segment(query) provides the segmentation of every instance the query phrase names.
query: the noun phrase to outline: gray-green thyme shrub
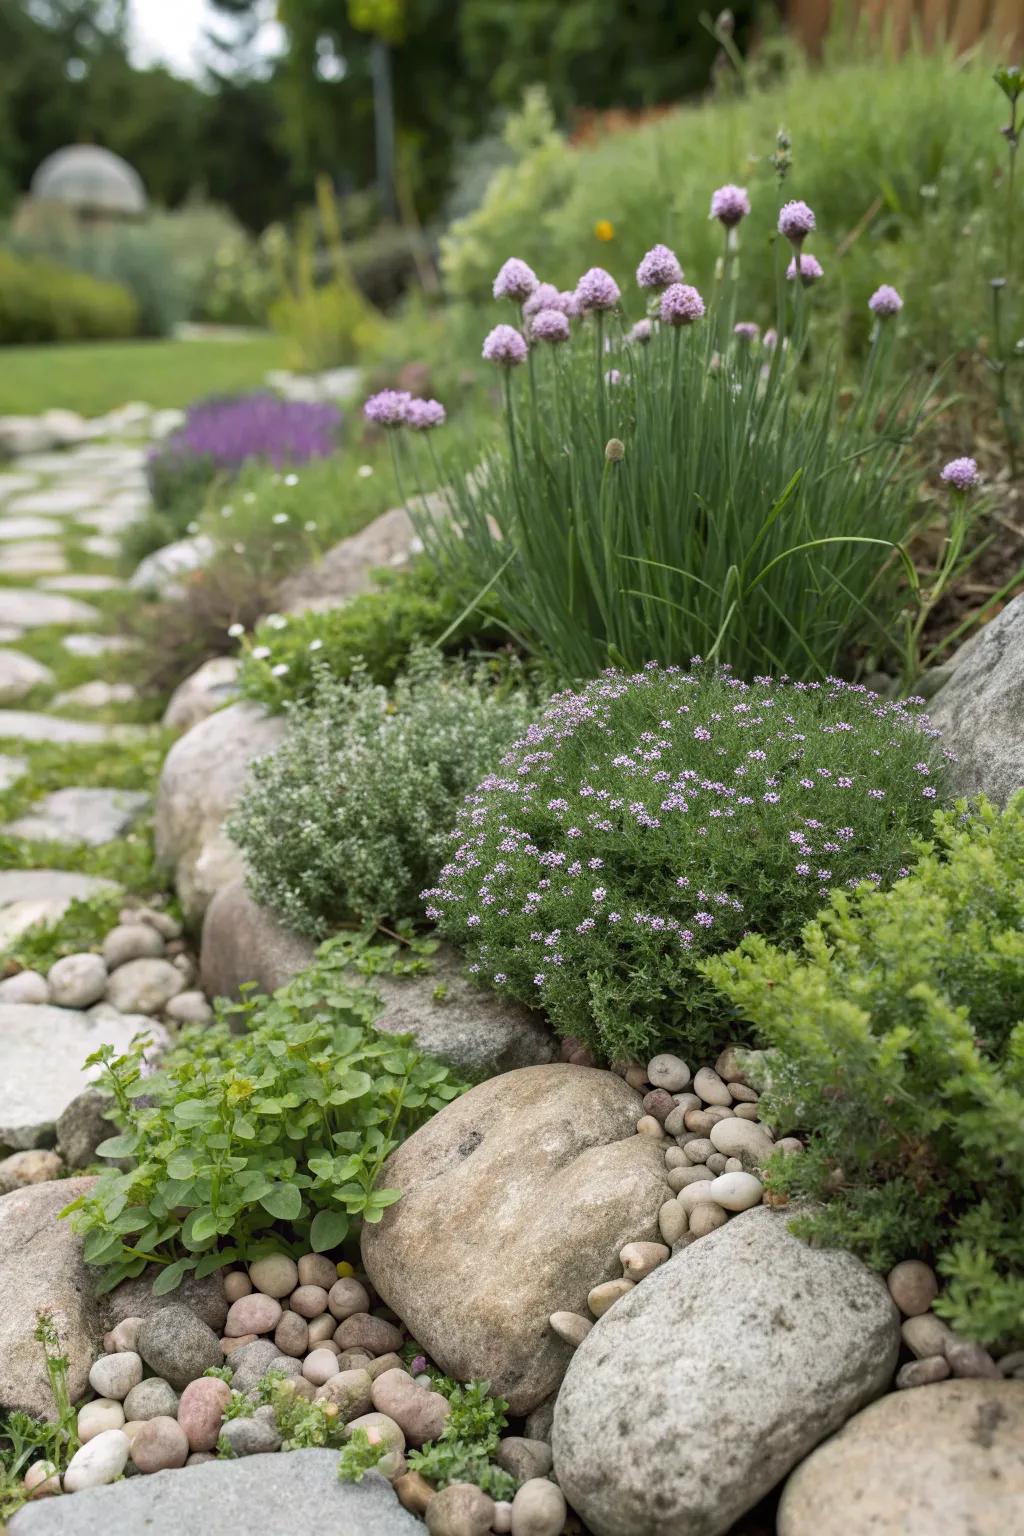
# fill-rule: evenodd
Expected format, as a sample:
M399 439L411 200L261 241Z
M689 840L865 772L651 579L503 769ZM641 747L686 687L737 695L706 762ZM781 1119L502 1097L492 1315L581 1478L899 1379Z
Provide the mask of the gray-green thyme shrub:
M686 671L652 664L631 676L611 669L578 693L562 692L463 805L452 834L453 851L434 888L424 893L439 930L465 947L481 980L531 1005L544 1007L559 1031L586 1039L608 1058L646 1058L663 1041L703 1050L723 1033L722 1010L701 970L701 962L753 930L777 941L793 940L832 890L868 879L882 886L904 871L915 835L926 828L944 776L933 733L912 709L842 682L791 685L762 678L749 685L701 663Z
M255 764L252 783L230 825L231 834L248 857L252 893L295 930L320 936L343 919L410 916L420 910L419 893L440 864L445 834L460 800L528 723L533 705L525 693L492 688L484 675L445 661L435 652L417 652L391 694L359 672L346 683L322 675L311 703L294 709L290 731L279 750Z
M105 1172L91 1191L66 1207L84 1236L83 1259L106 1270L99 1288L105 1291L155 1261L163 1266L154 1292L172 1291L189 1271L201 1278L228 1262L254 1259L267 1251L324 1252L339 1246L360 1221L376 1222L400 1191L375 1188L381 1165L395 1147L464 1088L448 1069L418 1053L409 1040L379 1033L372 1026L381 1005L369 978L382 967L399 970L423 965L418 959L397 961L386 946L367 947L364 939L344 934L322 946L314 963L271 997L257 997L238 1007L222 1004L216 1025L187 1031L157 1072L144 1065L141 1038L124 1057L103 1046L89 1061L103 1067L102 1085L115 1096L110 1116L123 1130L99 1146L101 1157L132 1160L130 1170ZM228 1020L239 1014L249 1022L245 1034L232 1033Z
M961 1332L987 1343L1024 1344L1024 880L1024 792L1001 814L984 802L968 816L962 808L935 816L935 841L924 849L912 875L886 892L833 893L830 907L804 931L801 950L787 954L757 935L707 964L706 972L770 1047L768 1082L762 1101L766 1120L811 1134L805 1155L776 1161L769 1175L773 1188L823 1202L796 1223L798 1231L826 1244L849 1246L880 1269L908 1256L934 1257L948 1284L936 1308Z

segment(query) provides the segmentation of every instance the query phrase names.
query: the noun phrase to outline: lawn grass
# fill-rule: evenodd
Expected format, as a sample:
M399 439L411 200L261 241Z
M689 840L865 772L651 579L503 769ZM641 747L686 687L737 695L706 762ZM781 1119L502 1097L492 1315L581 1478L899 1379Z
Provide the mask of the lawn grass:
M53 407L69 408L91 418L131 401L143 401L158 408L183 407L202 396L259 387L267 370L285 366L286 344L279 338L257 332L251 339L147 340L0 348L0 414L33 415Z

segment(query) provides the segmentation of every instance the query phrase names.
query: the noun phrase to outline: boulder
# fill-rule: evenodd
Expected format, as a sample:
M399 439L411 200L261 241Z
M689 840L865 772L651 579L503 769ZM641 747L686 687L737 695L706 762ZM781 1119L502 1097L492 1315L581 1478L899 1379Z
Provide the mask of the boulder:
M337 1476L338 1451L315 1448L285 1454L249 1456L235 1460L217 1460L132 1478L108 1486L85 1490L71 1498L50 1498L27 1503L8 1523L9 1536L139 1536L144 1532L170 1536L239 1536L240 1532L277 1536L287 1532L350 1533L357 1536L423 1536L423 1524L402 1508L388 1481L373 1472L357 1484L342 1483Z
M956 753L957 761L952 767L953 787L962 794L984 793L1002 806L1014 791L1024 785L1024 593L1008 604L995 618L975 633L954 655L940 675L946 679L930 703L929 711L933 724L941 731L944 744Z
M373 572L379 568L404 566L421 547L411 519L405 507L388 510L357 533L339 542L315 563L300 570L283 581L277 603L281 611L295 613L338 606L342 602L374 587ZM440 508L443 499L427 497L434 510Z
M214 1332L219 1333L224 1327L228 1309L220 1270L201 1278L187 1273L178 1287L167 1295L153 1296L153 1283L161 1271L159 1266L151 1265L141 1276L124 1281L112 1291L101 1298L101 1310L104 1332L108 1332L126 1318L147 1318L170 1307L184 1306Z
M474 984L466 974L462 957L450 946L443 944L432 958L429 971L421 975L405 977L382 974L369 983L383 1000L384 1010L375 1022L378 1029L392 1033L413 1035L422 1050L471 1077L491 1077L520 1068L551 1062L557 1051L556 1042L539 1014Z
M96 1160L96 1148L105 1140L117 1134L117 1127L105 1117L113 1107L113 1097L97 1088L87 1088L70 1101L56 1121L56 1144L69 1168L83 1168Z
M73 1403L87 1391L89 1373L103 1333L99 1309L94 1296L92 1275L82 1260L81 1243L69 1220L58 1219L65 1205L90 1191L96 1180L86 1177L37 1184L0 1197L0 1292L5 1300L0 1312L0 1410L20 1410L44 1419L55 1419L56 1410L47 1377L42 1346L33 1337L39 1311L46 1311L53 1320L68 1367L68 1386Z
M170 698L162 722L165 727L183 732L187 731L237 696L238 659L219 655L208 660L178 686Z
M180 578L205 566L216 552L213 542L206 534L198 534L170 543L142 559L128 583L131 590L154 592L166 597L173 597L180 589Z
M152 1034L157 1048L167 1040L164 1030L145 1017L116 1014L109 1009L99 1014L45 1005L0 1004L0 1061L4 1062L0 1082L0 1145L19 1150L53 1143L59 1117L99 1074L99 1067L85 1068L85 1059L104 1044L111 1044L118 1055L127 1051L135 1035L144 1030Z
M548 1326L551 1312L567 1309L583 1311L591 1287L620 1273L618 1252L628 1240L656 1237L658 1209L668 1196L662 1150L652 1138L635 1135L640 1097L613 1073L561 1063L519 1069L479 1085L445 1108L401 1146L384 1164L379 1185L403 1192L379 1224L363 1226L363 1261L373 1286L443 1370L462 1380L486 1378L517 1415L527 1413L552 1393L564 1372L572 1351Z
M269 716L251 703L236 703L202 721L174 744L165 761L158 788L154 829L157 857L172 874L187 918L194 921L201 918L215 892L245 873L243 857L222 828L244 788L252 762L276 748L285 733L285 720Z
M552 1439L556 1481L595 1536L721 1536L823 1438L890 1385L899 1349L899 1316L883 1283L848 1252L813 1250L789 1233L786 1216L763 1207L738 1215L722 1228L685 1248L607 1311L575 1351L556 1403Z
M3 616L6 623L26 629L54 625L90 625L100 620L100 613L95 607L72 597L39 591L34 588L8 588L4 589Z
M255 983L260 992L269 995L284 985L310 964L316 949L315 942L286 929L249 895L244 878L239 877L218 890L207 908L203 924L200 957L202 988L208 997L239 998L244 983Z
M1024 1502L1024 1382L963 1379L885 1396L860 1412L793 1472L785 1487L778 1512L777 1536L962 1536L1003 1536L1020 1529Z

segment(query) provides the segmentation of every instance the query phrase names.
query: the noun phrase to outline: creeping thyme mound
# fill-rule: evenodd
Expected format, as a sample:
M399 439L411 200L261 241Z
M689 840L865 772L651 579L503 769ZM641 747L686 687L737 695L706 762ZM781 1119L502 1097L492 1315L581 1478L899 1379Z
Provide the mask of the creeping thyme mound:
M527 694L497 688L484 670L445 662L435 651L416 652L391 693L360 671L342 683L320 668L311 701L293 709L290 731L278 750L254 765L252 784L228 829L247 856L252 893L297 931L321 937L345 919L415 916L420 911L419 892L443 858L445 832L463 796L528 724L532 707Z
M547 1011L558 1030L584 1038L609 1058L641 1056L669 1040L698 1049L723 1034L723 1007L697 969L707 956L732 946L748 931L789 942L836 887L886 884L905 872L913 840L928 827L942 783L942 757L926 720L909 707L839 681L805 684L758 679L750 686L697 661L689 671L650 664L632 676L610 669L579 693L562 692L467 799L456 821L450 858L425 900L440 929L467 949L481 981Z

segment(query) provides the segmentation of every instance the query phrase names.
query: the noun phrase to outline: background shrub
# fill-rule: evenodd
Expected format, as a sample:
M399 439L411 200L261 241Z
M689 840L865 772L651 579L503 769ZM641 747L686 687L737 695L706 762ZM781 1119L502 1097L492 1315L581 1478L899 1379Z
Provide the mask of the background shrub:
M288 616L283 624L279 615L257 626L252 644L244 650L239 684L243 695L277 711L290 701L307 700L314 692L318 676L325 671L338 680L347 680L358 667L373 683L391 685L414 649L442 641L445 652L495 652L506 642L507 634L497 618L481 614L472 602L475 595L456 571L442 573L428 561L419 561L406 572L381 572L381 590L363 593L339 607Z
M116 338L134 335L138 328L138 307L130 291L117 283L98 279L36 258L25 258L0 249L0 344L28 344L44 342Z
M524 694L493 689L485 678L427 651L416 654L390 694L357 672L349 683L320 678L311 703L296 709L288 736L278 750L255 765L251 785L231 823L231 834L247 855L253 894L297 931L320 935L347 918L407 917L420 910L419 894L435 868L446 828L460 799L527 723L532 705Z
M786 954L758 934L705 966L706 973L770 1049L763 1116L774 1125L811 1132L806 1154L774 1162L771 1187L817 1201L813 1214L801 1214L796 1229L827 1245L849 1246L881 1270L909 1255L935 1256L949 1284L936 1307L963 1333L999 1347L1024 1343L1024 1021L1024 792L1001 814L983 802L977 810L942 813L912 875L887 892L833 893L829 908L806 928L799 951Z
M441 932L465 947L482 982L534 1006L544 1006L558 1031L581 1037L609 1059L646 1059L664 1042L700 1052L729 1032L719 1003L701 971L701 962L751 930L783 942L793 939L832 889L868 879L885 885L904 868L915 835L926 827L943 778L934 744L907 707L842 683L782 685L763 678L749 686L708 666L662 670L653 663L635 676L609 671L578 694L563 692L466 800L456 819L449 860L426 899Z

